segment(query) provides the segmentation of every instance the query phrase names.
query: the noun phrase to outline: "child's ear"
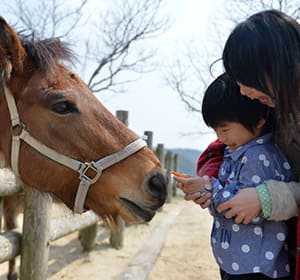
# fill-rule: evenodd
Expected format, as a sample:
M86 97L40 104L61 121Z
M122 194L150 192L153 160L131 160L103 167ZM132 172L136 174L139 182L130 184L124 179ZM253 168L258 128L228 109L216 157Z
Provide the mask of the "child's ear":
M266 121L266 120L262 118L263 119L258 120L260 121L258 122L256 127L259 129L263 127L265 125Z

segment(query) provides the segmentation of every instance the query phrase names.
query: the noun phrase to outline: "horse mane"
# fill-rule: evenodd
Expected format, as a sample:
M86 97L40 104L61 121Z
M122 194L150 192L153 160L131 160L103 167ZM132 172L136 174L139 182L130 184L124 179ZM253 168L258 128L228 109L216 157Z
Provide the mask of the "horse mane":
M26 36L19 34L22 44L29 58L33 63L36 68L40 71L43 72L51 70L52 66L61 61L70 62L72 65L76 58L74 54L67 44L63 42L58 38L45 39L39 40L35 39L34 35Z

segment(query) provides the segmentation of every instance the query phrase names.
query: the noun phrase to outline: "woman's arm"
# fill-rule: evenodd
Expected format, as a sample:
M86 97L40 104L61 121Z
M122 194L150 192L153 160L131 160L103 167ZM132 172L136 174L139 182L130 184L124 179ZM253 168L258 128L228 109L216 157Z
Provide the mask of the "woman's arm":
M300 204L300 182L291 182L287 183L273 180L267 180L265 184L270 194L271 198L271 212L269 217L266 217L270 220L278 221L281 220L286 220L292 217L297 216L299 204Z

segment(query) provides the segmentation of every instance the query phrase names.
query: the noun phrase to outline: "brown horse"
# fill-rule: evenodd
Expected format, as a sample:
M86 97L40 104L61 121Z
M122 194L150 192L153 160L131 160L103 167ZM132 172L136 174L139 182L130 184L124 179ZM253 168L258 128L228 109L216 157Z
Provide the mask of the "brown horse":
M138 136L123 124L100 103L84 82L62 62L72 60L72 53L63 43L55 39L37 41L31 38L21 36L0 17L0 151L3 155L6 165L12 169L25 185L53 194L70 208L80 213L83 209L91 209L105 219L118 216L129 222L150 221L159 207L166 201L166 179L158 159Z

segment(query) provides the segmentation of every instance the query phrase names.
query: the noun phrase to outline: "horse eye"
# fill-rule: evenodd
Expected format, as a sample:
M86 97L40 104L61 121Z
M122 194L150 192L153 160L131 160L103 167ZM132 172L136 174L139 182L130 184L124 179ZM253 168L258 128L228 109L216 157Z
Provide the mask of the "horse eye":
M52 110L56 113L63 115L66 114L74 113L78 112L78 110L75 104L68 101L62 101L57 103L52 106Z

